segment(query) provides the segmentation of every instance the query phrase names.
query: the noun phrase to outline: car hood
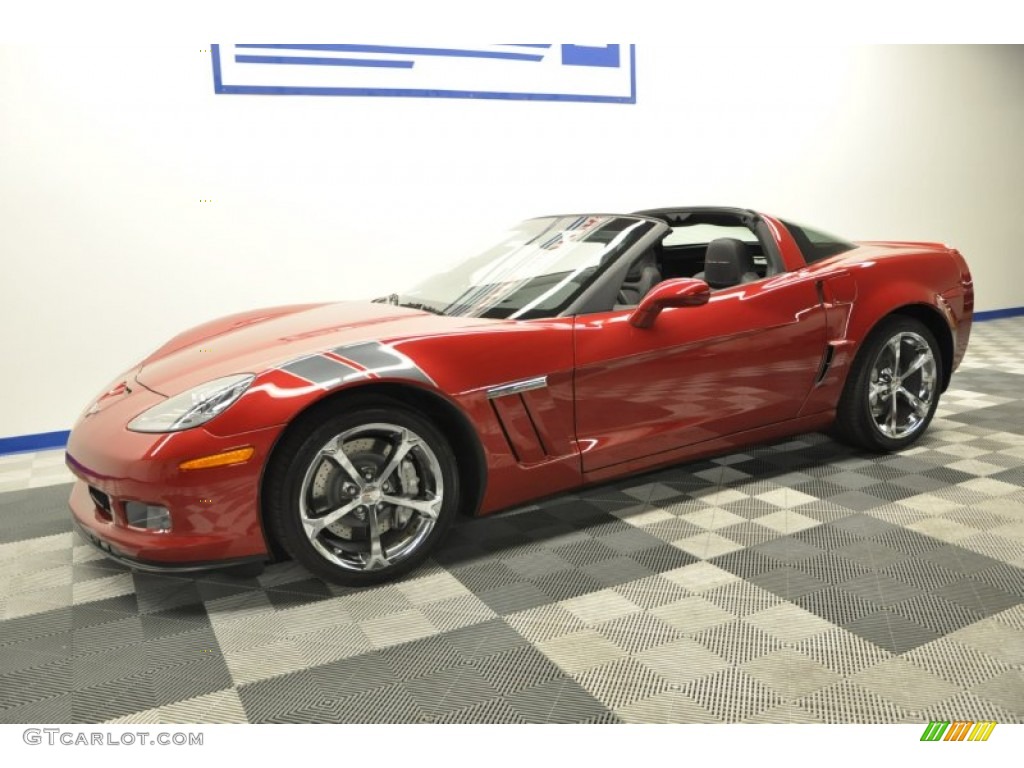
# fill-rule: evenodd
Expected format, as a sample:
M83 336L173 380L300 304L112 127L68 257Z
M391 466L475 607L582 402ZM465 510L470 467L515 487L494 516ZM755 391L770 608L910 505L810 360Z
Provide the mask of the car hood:
M239 373L257 374L303 356L349 344L374 340L395 344L407 339L466 332L497 321L440 316L404 307L366 302L343 302L330 304L302 305L265 309L231 316L197 327L171 340L145 360L135 374L136 381L150 390L166 396L172 396L212 379Z

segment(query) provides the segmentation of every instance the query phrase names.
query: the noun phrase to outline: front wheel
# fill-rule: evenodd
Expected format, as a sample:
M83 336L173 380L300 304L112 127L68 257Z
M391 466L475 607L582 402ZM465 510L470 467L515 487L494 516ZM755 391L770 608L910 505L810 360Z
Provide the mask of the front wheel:
M390 401L364 402L319 421L308 419L297 424L278 448L268 472L265 498L267 523L272 534L289 555L319 577L345 586L363 586L393 579L422 564L457 512L459 487L454 455L448 442L431 421Z
M923 323L910 317L892 316L882 321L869 336L855 359L838 406L835 433L840 439L866 449L881 452L900 450L914 443L928 427L937 406L941 387L940 352L933 334Z

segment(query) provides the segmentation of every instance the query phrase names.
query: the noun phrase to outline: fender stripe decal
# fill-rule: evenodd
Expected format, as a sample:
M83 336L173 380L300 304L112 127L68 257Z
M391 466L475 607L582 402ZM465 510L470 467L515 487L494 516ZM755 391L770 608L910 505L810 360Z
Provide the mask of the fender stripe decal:
M364 377L364 373L352 367L335 360L319 355L312 355L290 362L280 368L285 371L312 383L326 388L330 388L344 382Z
M434 385L433 380L428 376L408 357L394 348L378 342L364 342L335 348L331 352L362 366L369 372L384 377L395 377L415 380Z
M356 344L338 347L323 354L308 355L281 365L280 369L311 383L329 389L347 382L382 377L406 379L422 382L435 387L434 381L421 370L410 358L391 347L377 342L364 342ZM344 362L337 358L343 358L352 364Z

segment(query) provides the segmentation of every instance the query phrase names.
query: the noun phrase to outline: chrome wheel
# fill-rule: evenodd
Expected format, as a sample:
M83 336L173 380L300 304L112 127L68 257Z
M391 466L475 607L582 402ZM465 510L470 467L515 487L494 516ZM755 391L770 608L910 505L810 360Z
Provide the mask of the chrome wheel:
M408 427L382 422L356 426L338 434L320 447L305 472L300 489L298 503L302 530L320 556L346 571L369 572L390 568L408 559L418 550L437 525L444 499L444 483L439 459L425 439Z
M868 386L868 402L870 415L878 431L887 438L898 440L912 436L926 424L932 411L938 388L938 367L932 347L921 334L911 331L902 331L892 336L879 350L872 364Z

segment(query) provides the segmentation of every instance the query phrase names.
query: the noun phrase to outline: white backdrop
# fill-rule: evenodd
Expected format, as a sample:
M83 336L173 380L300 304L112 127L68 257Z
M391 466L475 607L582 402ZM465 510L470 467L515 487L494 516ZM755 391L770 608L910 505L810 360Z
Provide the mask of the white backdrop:
M1019 243L1024 242L1024 47L771 48L686 46L638 46L636 105L466 100L214 95L209 54L198 48L0 47L0 338L5 356L0 437L66 429L98 388L173 334L218 315L265 305L374 296L397 289L473 250L473 245L528 215L589 210L625 211L662 205L721 204L745 206L811 223L854 239L922 239L949 242L965 252L975 273L980 311L1024 305Z

